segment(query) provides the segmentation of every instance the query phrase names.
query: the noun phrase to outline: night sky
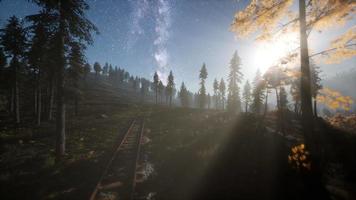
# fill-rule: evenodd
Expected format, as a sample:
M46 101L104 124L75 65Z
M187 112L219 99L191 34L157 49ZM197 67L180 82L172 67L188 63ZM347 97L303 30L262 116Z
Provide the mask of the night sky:
M177 88L183 80L192 91L198 91L198 74L203 62L207 65L208 73L207 88L211 93L213 78L226 78L228 71L228 64L234 51L237 50L242 60L242 68L246 78L252 80L254 74L263 62L257 62L255 51L259 46L250 39L243 40L235 38L233 33L229 32L229 26L236 11L246 6L246 1L228 0L89 0L90 9L87 13L88 18L98 27L100 34L94 36L94 45L87 48L86 55L88 62L92 64L97 61L103 64L107 62L127 70L134 75L138 75L150 79L155 70L160 72L162 79L166 77L171 69L175 75ZM4 24L9 16L14 15L21 17L37 12L37 6L25 0L1 0L0 5L0 26ZM348 70L356 67L356 59L354 58L337 65L323 65L324 76L331 76L337 72ZM316 32L311 35L310 40L327 41L334 37L339 33L345 32L346 28L338 28L322 34ZM328 46L326 42L311 42L310 46L320 50ZM355 20L348 23L345 27L355 26Z

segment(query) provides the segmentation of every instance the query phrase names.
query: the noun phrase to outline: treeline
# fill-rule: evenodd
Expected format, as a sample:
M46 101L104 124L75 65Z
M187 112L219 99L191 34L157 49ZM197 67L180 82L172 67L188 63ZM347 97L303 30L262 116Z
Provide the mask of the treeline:
M33 116L29 119L34 119L39 126L42 120L50 121L56 119L56 151L57 159L60 159L65 153L65 132L66 104L69 99L73 99L78 103L79 87L78 82L83 75L89 72L84 53L86 46L92 44L92 33L98 33L97 28L86 18L85 14L89 7L87 3L83 0L70 1L62 0L49 1L43 0L33 0L32 2L38 5L40 10L37 14L27 16L23 19L20 19L15 16L10 17L5 25L0 31L0 76L1 101L4 109L14 121L16 125L21 124L26 115Z
M301 114L301 102L300 73L298 68L285 69L280 66L272 66L263 74L258 70L251 85L248 79L242 86L243 76L241 69L241 60L236 50L230 62L227 86L223 78L219 80L215 77L213 84L213 95L207 94L206 90L205 81L208 75L207 69L204 62L199 74L200 82L200 88L198 92L194 94L188 91L183 81L180 91L178 93L182 105L195 107L203 109L212 109L223 110L235 114L242 112L250 112L265 116L268 110L268 100L271 92L275 92L276 105L280 131L284 132L284 120L288 112L294 112L297 116ZM313 102L314 115L317 116L317 96L322 87L320 75L321 69L312 62L311 65L311 91ZM193 102L193 105L189 104Z

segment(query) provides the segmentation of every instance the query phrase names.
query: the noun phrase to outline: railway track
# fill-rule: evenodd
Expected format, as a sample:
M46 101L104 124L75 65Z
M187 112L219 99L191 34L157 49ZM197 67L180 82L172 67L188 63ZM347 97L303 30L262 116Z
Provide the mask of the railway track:
M133 200L135 197L135 188L137 179L140 175L138 171L137 171L139 163L140 157L140 149L141 143L144 127L144 118L134 119L120 143L117 147L97 183L94 190L90 196L90 200L104 200L108 199L112 200L117 199Z

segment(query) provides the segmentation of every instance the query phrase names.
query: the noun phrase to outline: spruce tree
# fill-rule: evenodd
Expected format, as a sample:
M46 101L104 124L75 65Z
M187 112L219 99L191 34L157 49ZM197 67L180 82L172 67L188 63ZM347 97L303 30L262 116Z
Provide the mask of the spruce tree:
M248 108L251 102L251 86L248 80L247 80L244 86L243 95L242 94L243 101L245 105L245 110L246 114L248 112Z
M213 84L214 97L215 109L218 109L219 101L219 83L215 77Z
M251 109L254 113L259 114L262 112L263 101L264 99L264 94L263 94L265 87L265 85L260 72L261 71L257 70L256 75L254 79L253 84L252 100Z
M158 101L158 90L159 78L157 72L155 72L153 78L153 87L155 94L155 102L157 105Z
M70 46L71 46L71 50L68 57L69 63L68 74L67 78L69 87L72 88L72 95L74 100L75 110L75 115L78 115L79 104L79 100L81 95L81 92L79 88L79 81L84 72L84 65L85 61L83 53L84 48L80 43L76 42L72 42Z
M241 108L240 89L238 84L242 82L243 75L241 72L241 60L239 56L238 55L237 51L235 51L232 58L230 62L230 71L228 79L229 80L228 89L228 96L227 107L228 111L233 112L231 113L241 112Z
M320 75L321 71L319 66L318 66L313 62L312 61L310 66L311 84L311 92L313 99L314 116L317 117L317 98L316 100L319 91L320 89L321 91L322 87Z
M224 110L225 110L225 96L226 86L223 78L221 78L219 85L219 97L221 104L221 109Z
M161 80L159 80L158 85L158 89L159 101L162 105L162 103L164 92L165 87L164 86Z
M14 96L13 100L15 120L16 124L20 123L20 100L19 81L21 62L25 55L25 51L27 46L26 43L27 39L26 36L26 32L21 21L16 17L12 15L8 21L4 29L1 30L1 43L4 48L4 50L11 59L10 63L10 67L13 72L12 79L12 89Z
M211 103L211 98L210 93L208 93L207 98L207 108L210 109Z
M203 109L204 107L205 109L206 101L206 94L205 81L208 75L205 63L204 62L200 71L199 77L201 81L200 81L199 98L199 108Z
M169 98L169 106L171 107L172 104L173 92L175 84L174 81L174 77L172 71L170 71L167 82L167 86L166 88Z
M35 96L34 104L34 108L36 117L36 121L38 126L41 124L42 108L42 91L44 88L46 82L50 84L50 71L49 67L51 64L50 57L50 53L51 39L53 39L53 31L54 26L53 24L53 20L50 16L48 10L42 10L38 14L27 16L26 20L32 23L28 28L31 34L30 48L27 54L27 59L30 69L30 74L33 75L34 83L34 98Z
M84 76L84 80L86 80L87 77L91 70L91 67L89 63L86 63L84 66L84 74L83 72Z
M106 76L107 76L109 69L109 64L106 62L103 67L102 72L103 75Z
M181 103L181 106L184 107L188 107L189 105L189 98L188 94L189 95L186 87L184 83L185 82L182 82L179 93L178 92Z
M70 1L64 0L54 0L50 1L46 0L32 0L41 7L47 10L50 10L53 17L58 25L55 30L54 51L54 56L53 58L56 62L56 81L57 87L56 110L57 108L56 117L56 130L57 134L56 151L57 160L61 158L65 153L65 116L66 110L64 92L65 81L64 78L68 52L66 52L66 47L73 42L79 42L82 44L92 44L92 32L94 31L98 33L97 28L86 18L85 13L89 8L89 5L83 0Z
M95 74L97 78L100 74L102 70L101 65L97 62L95 62L93 66L95 73Z

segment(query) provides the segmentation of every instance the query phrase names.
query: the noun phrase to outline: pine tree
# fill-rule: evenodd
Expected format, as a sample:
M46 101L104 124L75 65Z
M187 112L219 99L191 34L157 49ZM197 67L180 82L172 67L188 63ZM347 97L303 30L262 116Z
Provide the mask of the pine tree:
M210 93L208 93L207 98L207 108L210 109L211 103L211 98Z
M158 96L158 90L159 78L157 72L155 72L153 78L153 88L155 92L155 101L156 105L158 102L158 98L157 100Z
M179 95L178 93L181 102L181 106L184 107L188 107L189 105L189 98L188 94L189 95L186 87L183 81L180 88Z
M225 96L226 86L224 81L223 78L221 78L219 86L219 97L221 104L221 109L224 110L225 110Z
M68 76L69 87L72 88L72 93L74 101L75 109L75 115L78 115L79 103L81 92L79 88L79 82L80 78L84 72L84 65L85 61L84 57L83 52L84 47L79 43L77 42L73 42L69 45L71 46L71 50L68 57L69 63L69 68L67 69L68 73L67 72Z
M4 51L11 57L10 67L13 72L12 78L13 76L12 84L13 82L12 88L14 96L14 100L13 103L14 107L15 121L17 124L20 123L20 102L19 79L21 63L22 59L24 58L26 46L26 33L24 28L22 24L16 16L12 16L8 21L4 29L1 30L1 43L4 47Z
M260 72L261 71L257 70L256 75L254 79L253 84L252 100L251 109L254 113L259 114L262 112L262 108L263 104L264 96L263 92L265 88L265 85Z
M5 55L2 48L0 48L0 93L8 93L9 87L10 87L8 79L9 78L8 73L8 69L6 68L7 62ZM7 98L10 99L9 94Z
M109 69L109 64L106 62L104 66L103 65L102 74L105 76L107 76Z
M86 80L87 77L91 70L91 67L89 63L86 63L84 66L84 74L83 72L84 76L84 80Z
M218 109L219 101L219 83L215 77L213 84L214 98L215 105L215 109Z
M4 70L5 66L7 65L7 61L3 50L4 49L0 48L0 71Z
M54 0L50 1L44 0L32 0L43 8L51 11L51 15L55 18L57 24L54 43L55 48L54 59L56 62L56 82L57 86L56 125L57 138L56 145L56 152L57 160L61 158L65 153L65 113L66 111L65 106L64 89L65 83L64 79L67 55L66 46L75 41L79 41L83 44L92 44L92 32L94 31L98 33L97 28L85 17L85 11L89 9L89 5L83 0L70 1L64 0Z
M114 70L112 65L110 63L108 72L109 80L112 81L113 81L114 77Z
M322 87L320 75L321 71L319 66L312 62L310 67L311 81L311 93L313 98L314 116L316 117L318 116L317 111L317 98L316 100L319 90L323 89L322 88Z
M140 79L141 83L141 91L140 89L142 101L143 102L145 101L145 97L147 94L149 89L150 81L146 80L148 79L142 78Z
M137 76L136 75L134 82L134 91L137 92L139 88L140 80L141 79Z
M243 101L245 105L245 110L246 114L248 112L248 108L250 104L252 99L251 96L251 87L249 81L247 80L244 86L243 94L242 99L243 97Z
M95 62L93 66L95 73L95 74L97 78L100 74L102 70L101 65L97 62Z
M172 104L173 92L175 85L174 81L174 77L172 71L170 71L167 82L167 86L166 88L169 98L169 106L171 107Z
M161 80L159 80L158 85L158 89L159 101L162 105L163 94L164 96L164 90L165 88Z
M291 83L290 92L291 95L294 102L294 110L295 114L299 115L300 113L300 79L298 78L294 78Z
M199 90L199 108L205 108L206 102L206 96L205 81L208 75L205 63L203 63L203 65L200 71L199 77L201 81L200 82L200 86L201 86Z
M280 107L282 110L286 110L288 107L288 103L287 94L285 88L282 86L280 89L279 93L280 103Z
M45 81L50 79L50 72L51 70L47 67L51 65L50 58L50 44L53 37L53 20L50 16L48 10L42 10L38 14L27 16L26 20L32 23L28 28L31 32L30 32L32 37L30 43L30 47L29 51L27 55L27 59L30 69L30 74L33 75L34 81L34 96L35 98L34 103L34 107L36 118L37 123L38 127L41 123L42 109L42 92ZM51 81L46 82L50 83Z
M241 72L241 60L239 56L238 55L237 51L235 51L232 58L230 62L230 71L228 79L229 80L228 89L228 95L227 108L230 112L234 113L242 111L241 110L241 104L239 83L241 83L243 76Z
M282 86L281 85L279 92L279 108L278 113L279 111L279 117L280 129L283 134L285 134L285 125L286 121L285 114L286 116L286 111L288 108L288 103L287 94L285 88Z

